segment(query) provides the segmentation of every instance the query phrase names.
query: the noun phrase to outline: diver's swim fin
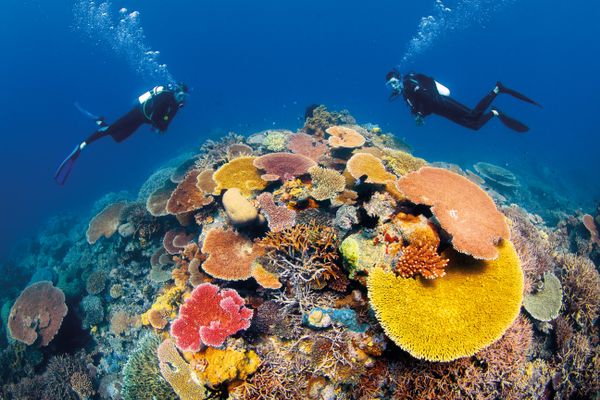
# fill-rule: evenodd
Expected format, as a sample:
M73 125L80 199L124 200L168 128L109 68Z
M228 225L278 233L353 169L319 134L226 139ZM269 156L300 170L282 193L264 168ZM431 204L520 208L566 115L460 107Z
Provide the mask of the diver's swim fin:
M541 108L543 108L540 104L526 96L512 89L508 88L498 81L497 84L500 93L503 93L508 94L516 98L529 103L537 106Z
M70 154L61 164L57 170L54 176L55 181L60 185L63 186L68 178L71 172L73 167L76 160L79 156L81 152L81 145L78 145Z
M508 116L497 109L493 109L493 111L497 111L493 114L497 115L500 120L504 125L513 130L520 133L525 133L530 129L526 125L515 119Z
M82 113L91 119L93 119L98 126L102 127L107 125L105 121L104 117L95 115L81 107L78 102L73 103L77 109Z

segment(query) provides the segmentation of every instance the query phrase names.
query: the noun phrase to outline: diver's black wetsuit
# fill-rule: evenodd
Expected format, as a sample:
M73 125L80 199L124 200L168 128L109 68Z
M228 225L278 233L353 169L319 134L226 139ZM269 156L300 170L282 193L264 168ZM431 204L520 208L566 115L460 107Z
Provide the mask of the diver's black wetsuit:
M133 109L110 125L101 123L101 128L86 139L84 143L89 144L105 136L110 136L117 142L122 142L130 136L145 123L150 124L160 132L165 132L179 108L179 106L172 91L164 89L143 102L139 102Z
M448 96L441 95L438 91L436 83L434 79L422 74L411 74L403 76L403 96L414 115L424 117L433 113L442 116L470 129L478 130L495 115L491 111L485 112L497 95L497 93L493 90L484 97L473 110Z

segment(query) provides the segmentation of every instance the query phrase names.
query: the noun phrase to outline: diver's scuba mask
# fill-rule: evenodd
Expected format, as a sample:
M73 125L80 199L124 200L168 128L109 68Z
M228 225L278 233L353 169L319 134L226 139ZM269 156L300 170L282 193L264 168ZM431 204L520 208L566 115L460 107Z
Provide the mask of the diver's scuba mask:
M187 87L185 84L175 84L177 85L173 85L173 89L175 99L179 107L183 107L187 98L189 95Z
M390 88L392 91L389 98L390 101L394 100L401 94L403 89L403 85L401 80L394 76L395 77L391 77L386 83L386 86Z

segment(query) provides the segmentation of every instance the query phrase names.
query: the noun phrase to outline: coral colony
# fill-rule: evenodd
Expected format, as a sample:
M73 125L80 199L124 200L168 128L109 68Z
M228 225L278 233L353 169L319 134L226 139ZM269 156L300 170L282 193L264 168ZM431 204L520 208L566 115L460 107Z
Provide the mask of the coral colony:
M69 215L53 220L38 243L32 244L23 259L13 267L19 277L35 269L36 274L3 301L2 399L112 399L135 400L170 399L503 399L592 398L600 389L600 352L597 321L600 302L598 215L569 216L553 229L544 226L542 219L509 202L522 189L516 176L506 169L482 162L475 165L476 173L448 163L432 163L412 155L406 146L372 124L358 125L347 112L331 112L323 106L315 108L300 131L268 130L245 137L233 134L205 143L197 154L188 155L152 174L134 198L121 194L104 197L95 207L94 216L83 224Z

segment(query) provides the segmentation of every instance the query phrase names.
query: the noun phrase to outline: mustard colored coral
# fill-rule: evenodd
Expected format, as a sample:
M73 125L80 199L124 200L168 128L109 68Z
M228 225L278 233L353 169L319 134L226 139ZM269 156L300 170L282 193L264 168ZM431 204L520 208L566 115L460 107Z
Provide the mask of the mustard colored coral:
M170 286L156 300L150 309L141 315L141 321L143 325L150 325L158 329L164 328L167 320L172 320L176 318L179 304L182 302L182 298L184 293L183 289L177 286ZM165 323L161 324L164 319Z
M225 189L238 188L244 196L250 196L254 190L263 190L267 184L261 177L261 173L253 164L255 157L239 157L221 166L213 175L213 179L217 185L215 191L216 195Z
M191 363L193 368L196 381L201 382L213 388L223 383L238 380L244 380L258 369L261 361L258 355L253 351L236 350L231 348L220 349L209 347L203 351L194 354Z
M432 361L449 361L472 355L498 340L518 316L522 300L523 284L523 274L518 256L512 243L505 241L498 247L499 257L492 261L483 261L460 255L452 250L445 252L444 256L450 259L445 277L431 281L420 279L406 279L398 277L392 272L379 268L372 270L367 280L369 301L387 336L403 349L416 358Z

